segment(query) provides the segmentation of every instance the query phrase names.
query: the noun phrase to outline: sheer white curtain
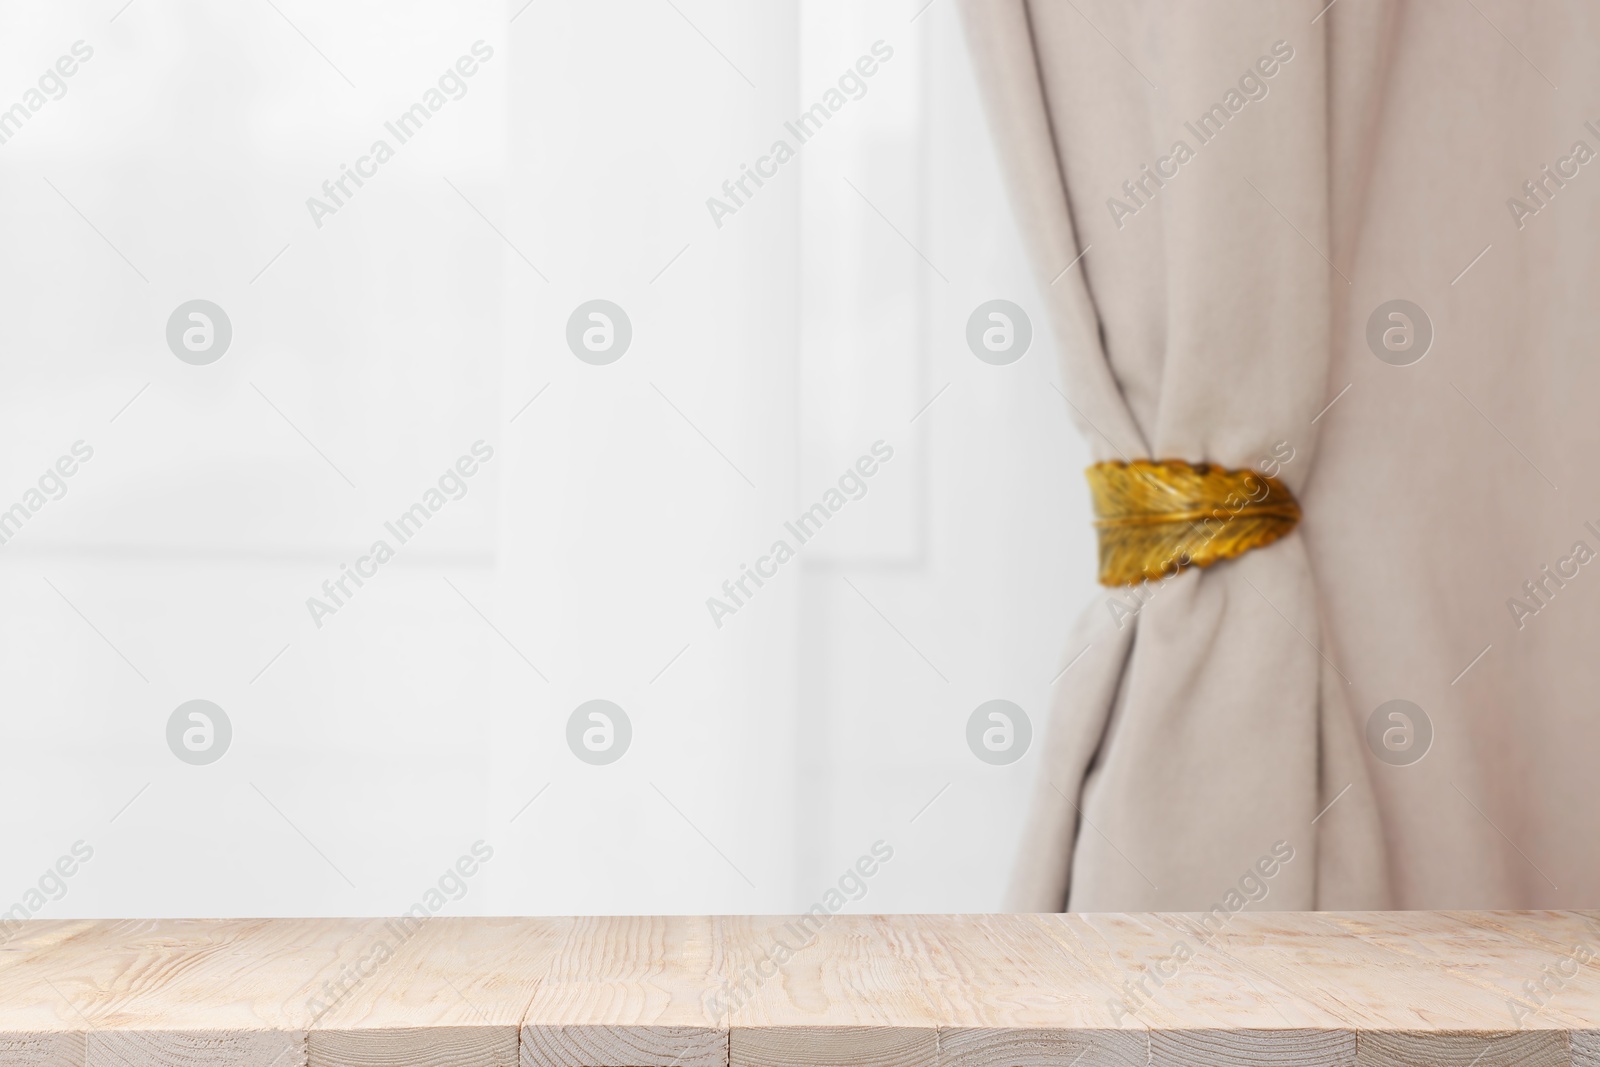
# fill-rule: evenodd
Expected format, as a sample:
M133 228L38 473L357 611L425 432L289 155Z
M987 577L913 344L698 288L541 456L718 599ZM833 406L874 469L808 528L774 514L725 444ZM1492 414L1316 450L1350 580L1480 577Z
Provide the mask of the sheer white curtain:
M972 309L995 297L1040 307L1002 191L954 8L944 4L626 0L606 5L134 3L74 9L27 3L0 11L0 56L7 70L45 73L81 39L93 54L0 146L6 311L0 318L0 509L11 506L80 439L94 456L0 548L2 734L18 758L0 785L0 910L81 839L95 854L41 916L403 912L480 840L494 849L450 912L770 912L810 906L879 839L896 851L857 910L996 907L1037 753L1002 768L975 759L965 729L978 703L1005 697L1039 720L1060 667L1066 613L1093 581L1078 441L1062 412L1042 313L1030 353L1009 367L981 363L964 340ZM707 608L880 441L894 452L860 494L718 625ZM632 740L614 764L582 763L566 740L574 709L599 698L625 709ZM221 707L232 733L223 758L198 766L174 755L167 728L178 705L199 698ZM180 361L164 335L176 308L198 298L224 309L233 336L214 363ZM614 363L580 359L566 341L573 312L598 299L624 310L632 338ZM706 206L783 138L799 150L719 221ZM845 101L803 145L786 128L833 91ZM431 517L403 540L389 529L420 503Z

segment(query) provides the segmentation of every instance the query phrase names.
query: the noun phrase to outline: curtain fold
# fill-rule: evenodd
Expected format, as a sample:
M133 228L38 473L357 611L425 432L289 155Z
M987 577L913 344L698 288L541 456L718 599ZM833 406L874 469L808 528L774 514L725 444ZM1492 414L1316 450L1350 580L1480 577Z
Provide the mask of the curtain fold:
M1158 5L967 0L967 27L1009 175L1061 345L1068 397L1098 459L1177 458L1274 473L1301 494L1316 452L1316 416L1327 402L1334 291L1341 278L1327 256L1334 227L1330 173L1359 165L1374 78L1361 78L1349 93L1331 87L1325 29L1313 24L1314 4ZM1067 653L1088 649L1062 680L1011 906L1026 910L1204 910L1221 901L1268 858L1270 908L1383 907L1390 901L1376 802L1351 721L1344 682L1324 653L1316 587L1304 541L1293 536L1227 564L1107 595L1085 610ZM1375 44L1384 16L1368 11L1349 48Z
M1058 342L1070 412L1098 459L1179 459L1275 473L1300 499L1305 516L1294 534L1236 559L1135 589L1108 590L1078 618L1041 751L1043 765L1009 904L1018 910L1132 910L1595 907L1600 901L1600 780L1591 767L1600 736L1593 694L1600 691L1600 569L1600 421L1592 416L1600 385L1600 241L1600 9L1578 0L1539 5L1358 0L1246 0L1200 4L1138 0L961 0L976 72ZM1373 322L1398 298L1433 339L1398 360L1373 339ZM1406 699L1416 749L1389 751L1383 709Z

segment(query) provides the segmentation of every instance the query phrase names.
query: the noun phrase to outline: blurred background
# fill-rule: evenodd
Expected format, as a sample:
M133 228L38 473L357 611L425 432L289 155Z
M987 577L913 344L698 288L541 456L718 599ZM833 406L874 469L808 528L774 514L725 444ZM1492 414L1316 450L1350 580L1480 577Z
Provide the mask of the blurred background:
M783 912L811 907L878 841L893 849L852 911L997 909L1038 765L1037 740L998 764L969 744L969 720L984 701L1008 700L1040 727L1052 687L1073 658L1067 627L1095 589L1083 445L1068 419L1050 338L1005 195L950 0L527 0L436 3L150 0L0 7L0 281L0 530L1 904L38 916L385 914L407 910L479 840L493 851L446 913ZM1033 321L1026 350L981 360L968 340L969 318L996 299ZM784 527L832 492L849 497L804 545ZM78 842L93 853L70 878L39 881ZM878 445L871 478L839 480ZM398 535L389 527L419 503L426 517ZM730 599L746 566L770 576ZM760 565L780 538L795 557Z

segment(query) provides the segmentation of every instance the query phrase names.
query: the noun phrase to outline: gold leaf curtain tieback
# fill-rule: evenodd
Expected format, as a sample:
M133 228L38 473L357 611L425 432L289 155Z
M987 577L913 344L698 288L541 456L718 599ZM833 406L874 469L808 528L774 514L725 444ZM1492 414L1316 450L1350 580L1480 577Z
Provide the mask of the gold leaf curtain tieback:
M1172 575L1185 566L1205 567L1271 543L1290 533L1302 515L1293 494L1277 479L1254 472L1174 460L1099 463L1086 469L1094 507L1099 544L1099 581L1107 586L1131 585Z

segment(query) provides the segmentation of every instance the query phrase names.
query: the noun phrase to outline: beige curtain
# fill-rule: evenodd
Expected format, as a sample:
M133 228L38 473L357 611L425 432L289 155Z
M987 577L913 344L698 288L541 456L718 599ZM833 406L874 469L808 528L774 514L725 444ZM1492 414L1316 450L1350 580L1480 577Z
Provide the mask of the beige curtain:
M1176 458L1279 473L1306 513L1296 534L1236 560L1136 591L1111 592L1085 609L1068 649L1011 903L1020 910L1206 909L1230 899L1260 909L1599 906L1600 726L1600 563L1589 566L1575 543L1600 552L1600 478L1595 477L1600 171L1575 144L1600 152L1600 19L1593 4L1336 0L1183 3L1130 0L962 0L976 67L1057 338L1072 415L1100 458Z

